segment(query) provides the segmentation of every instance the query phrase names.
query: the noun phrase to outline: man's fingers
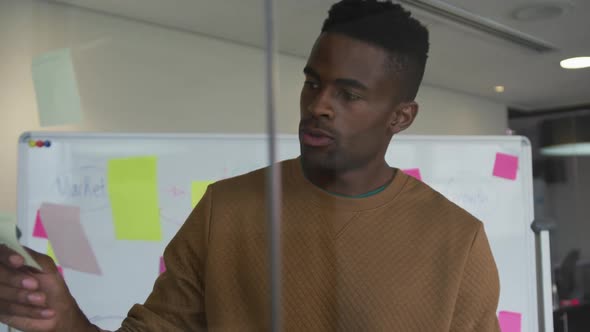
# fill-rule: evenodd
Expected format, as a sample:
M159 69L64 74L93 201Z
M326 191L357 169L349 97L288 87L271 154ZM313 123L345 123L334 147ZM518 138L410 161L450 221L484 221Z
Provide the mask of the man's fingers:
M31 290L36 290L39 286L38 280L29 274L25 273L20 269L18 270L0 265L0 284L16 288L21 288Z
M10 302L15 303L40 307L45 307L46 303L46 295L41 292L36 292L18 288L8 286L0 285L0 301Z
M35 251L29 248L25 247L24 247L34 260L43 268L43 272L48 273L57 273L58 271L56 266L55 263L52 258L44 254Z
M13 316L29 318L40 319L47 319L55 317L55 311L51 309L42 308L26 305L4 301L0 299L0 311L3 315L8 316Z
M23 317L0 315L0 322L19 330L30 332L38 332L51 331L55 330L56 326L56 321L52 319L34 319Z
M18 268L24 265L24 258L20 255L5 245L0 245L0 264L13 268Z

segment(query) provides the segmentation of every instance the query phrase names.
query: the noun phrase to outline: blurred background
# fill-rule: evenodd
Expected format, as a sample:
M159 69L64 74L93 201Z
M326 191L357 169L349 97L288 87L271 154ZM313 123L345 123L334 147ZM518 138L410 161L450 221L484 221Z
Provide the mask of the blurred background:
M0 0L0 170L0 211L16 211L17 139L22 132L36 130L63 131L260 133L265 131L264 33L263 4L261 0ZM424 81L417 100L421 107L419 117L407 134L442 135L524 135L533 142L535 213L538 222L551 229L551 258L553 267L555 324L556 330L589 331L590 313L590 64L578 64L579 69L566 69L565 58L590 57L590 41L585 36L590 30L590 0L507 0L485 1L451 0L401 0L402 4L430 28L431 50ZM279 46L278 132L296 134L299 115L299 94L303 81L302 69L332 0L276 0L277 33ZM51 108L53 93L63 93L68 99L67 105L56 105L67 111L56 114ZM58 86L47 87L47 78L60 76Z

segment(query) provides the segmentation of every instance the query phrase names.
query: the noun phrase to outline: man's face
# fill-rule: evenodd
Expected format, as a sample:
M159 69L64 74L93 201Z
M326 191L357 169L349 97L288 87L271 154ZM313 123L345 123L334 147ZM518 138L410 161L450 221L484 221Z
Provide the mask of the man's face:
M336 171L357 169L383 158L393 133L391 123L393 113L398 103L397 92L397 83L391 70L387 68L388 54L384 49L340 34L324 33L318 39L313 48L304 71L306 79L301 93L300 102L301 117L299 131L302 162L309 167Z

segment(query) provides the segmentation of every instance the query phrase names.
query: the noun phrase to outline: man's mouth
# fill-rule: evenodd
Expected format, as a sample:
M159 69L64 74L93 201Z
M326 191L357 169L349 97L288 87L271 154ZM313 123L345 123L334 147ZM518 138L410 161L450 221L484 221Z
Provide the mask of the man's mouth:
M323 130L314 128L306 129L301 130L301 134L300 136L302 144L313 147L322 147L327 146L333 143L334 139L330 134Z

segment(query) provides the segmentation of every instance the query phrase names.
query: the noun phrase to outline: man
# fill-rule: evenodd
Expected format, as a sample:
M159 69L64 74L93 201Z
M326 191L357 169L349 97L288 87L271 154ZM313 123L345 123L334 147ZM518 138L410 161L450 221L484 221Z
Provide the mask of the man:
M414 100L424 72L428 49L428 31L399 6L388 2L343 0L333 6L305 66L305 82L301 93L300 158L282 162L282 299L280 308L284 331L499 331L496 314L499 290L497 270L481 223L426 185L387 165L384 157L392 136L409 127L417 114L418 106ZM265 169L210 185L202 199L165 251L167 271L159 277L146 303L132 307L120 331L265 331L270 324L267 237L264 187ZM44 267L44 273L22 273L22 257L3 249L1 255L0 320L26 331L96 331L77 306L49 258L39 254L34 255Z

